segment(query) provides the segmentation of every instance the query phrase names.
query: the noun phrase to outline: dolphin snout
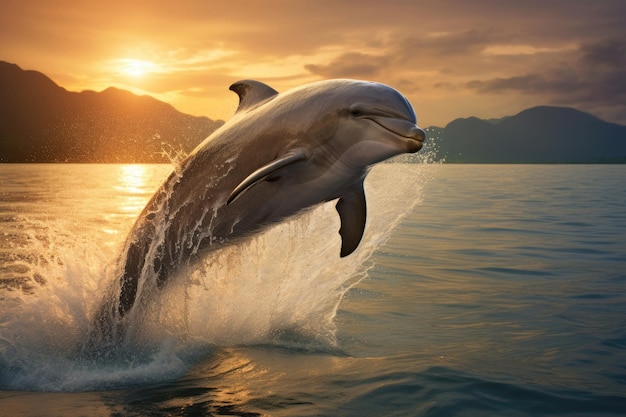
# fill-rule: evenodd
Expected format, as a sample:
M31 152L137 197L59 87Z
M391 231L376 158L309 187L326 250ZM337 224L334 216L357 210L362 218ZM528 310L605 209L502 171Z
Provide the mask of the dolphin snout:
M396 134L396 135L417 140L421 142L425 141L425 132L411 121L400 119L394 117L374 116L367 116L367 118L375 122L384 128Z
M425 132L420 128L416 126L411 130L411 135L409 136L409 140L407 140L407 148L408 146L407 153L415 153L419 151L423 147L423 143L426 137Z
M404 141L407 147L406 152L411 153L417 152L422 148L426 135L424 131L411 121L406 120L393 117L377 116L368 116L367 118L373 121L382 127L405 139Z
M424 142L426 135L423 129L420 128L416 126L411 127L411 132L410 137L414 138L420 142Z

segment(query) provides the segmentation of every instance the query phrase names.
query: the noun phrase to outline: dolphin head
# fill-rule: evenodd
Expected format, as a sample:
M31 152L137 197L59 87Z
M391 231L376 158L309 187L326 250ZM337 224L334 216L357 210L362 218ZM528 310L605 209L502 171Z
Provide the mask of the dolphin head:
M336 152L341 154L340 158L343 163L354 168L369 166L399 154L406 153L415 153L422 148L425 137L424 131L418 127L414 110L408 100L396 90L383 84L358 81L350 81L345 85L344 98L342 102L342 108L337 112L338 116L337 129L328 144Z
M306 148L312 151L316 148L324 148L335 157L343 155L355 165L368 166L402 153L415 153L422 148L425 137L424 131L418 127L414 110L406 97L396 90L382 83L345 79L333 79L306 84L281 94L265 84L252 80L244 80L232 85L231 89L240 95L240 104L237 111L253 123L255 131L265 130L267 136L292 137L296 139L282 141L285 153L295 146Z

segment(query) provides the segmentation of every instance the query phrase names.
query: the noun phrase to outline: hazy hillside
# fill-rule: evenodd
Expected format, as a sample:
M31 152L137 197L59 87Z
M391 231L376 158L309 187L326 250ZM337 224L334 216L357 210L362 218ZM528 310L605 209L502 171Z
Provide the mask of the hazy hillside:
M605 122L589 114L570 108L541 106L525 110L516 115L498 120L482 120L474 117L454 120L444 128L433 127L428 129L429 136L434 138L439 148L439 156L445 158L447 162L495 163L519 163L530 162L543 163L566 162L626 162L626 126Z
M188 152L224 122L183 114L170 105L147 96L138 96L126 91L113 88L100 92L84 91L79 93L67 91L39 72L22 70L16 65L0 61L0 162L167 162L168 158L162 152L182 149Z
M67 91L39 72L22 70L16 65L0 61L0 162L168 162L164 151L190 150L224 122L201 117L195 117L178 112L174 107L148 96L139 96L112 87L101 92L85 91L79 93ZM445 158L446 162L503 163L626 162L626 127L603 121L591 115L574 109L542 106L523 111L516 115L496 120L482 120L475 117L454 120L444 128L434 127L427 128L427 134L441 158Z

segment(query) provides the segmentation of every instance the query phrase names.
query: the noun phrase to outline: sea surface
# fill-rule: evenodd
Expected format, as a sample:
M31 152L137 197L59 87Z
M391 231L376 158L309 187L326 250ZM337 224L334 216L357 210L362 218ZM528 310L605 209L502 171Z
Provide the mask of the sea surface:
M173 168L168 165L0 165L0 416L597 416L626 416L626 165L475 165L390 163L377 165L367 179L368 223L364 240L355 254L339 259L339 222L332 202L236 246L225 249L192 266L145 305L135 324L137 342L121 357L102 361L85 354L84 346L97 311L119 271L118 261L127 234L148 199Z

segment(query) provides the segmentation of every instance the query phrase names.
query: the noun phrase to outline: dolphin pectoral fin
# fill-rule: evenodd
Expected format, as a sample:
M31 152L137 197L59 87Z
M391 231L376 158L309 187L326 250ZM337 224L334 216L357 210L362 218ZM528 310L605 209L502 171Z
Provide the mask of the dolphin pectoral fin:
M253 80L242 80L232 84L229 88L229 90L234 91L239 97L239 105L236 112L244 111L255 106L261 102L270 98L278 94L278 92L269 86L261 82Z
M366 201L362 182L348 194L340 198L336 205L336 209L339 214L341 222L339 233L341 235L342 241L340 256L343 257L350 255L358 246L363 236L366 220L367 213L366 206Z
M247 177L233 190L228 198L227 203L228 204L232 203L237 197L250 188L260 182L267 179L268 177L287 166L294 163L308 158L310 152L305 148L297 148L288 152L280 158L275 160L268 164L258 169Z

